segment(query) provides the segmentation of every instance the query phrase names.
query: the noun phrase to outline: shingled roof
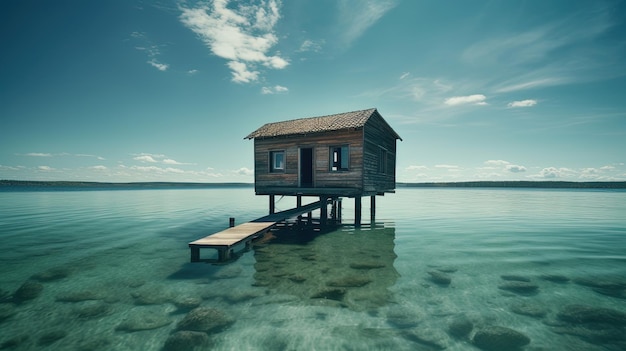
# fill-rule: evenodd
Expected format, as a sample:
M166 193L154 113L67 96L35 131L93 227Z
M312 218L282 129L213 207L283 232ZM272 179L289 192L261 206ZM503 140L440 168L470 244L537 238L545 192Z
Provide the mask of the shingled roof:
M302 135L315 133L348 129L357 129L363 127L371 116L379 112L374 108L363 110L317 117L304 118L272 123L267 123L245 137L245 139L264 138L292 135ZM396 137L401 140L401 138L392 130Z

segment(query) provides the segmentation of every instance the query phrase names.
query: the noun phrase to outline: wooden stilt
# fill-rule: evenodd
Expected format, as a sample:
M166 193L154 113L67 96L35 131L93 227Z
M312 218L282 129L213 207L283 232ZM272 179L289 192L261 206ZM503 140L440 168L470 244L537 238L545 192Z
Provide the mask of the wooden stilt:
M320 196L320 201L322 205L321 204L320 213L320 221L321 225L325 225L327 223L328 215L327 198L322 196Z
M234 217L230 217L229 220L229 227L231 227L231 228L235 226L235 219Z
M375 222L376 212L376 196L374 195L372 196L371 197L370 216L370 223L372 226Z
M361 224L362 206L361 202L361 198L362 197L358 196L356 197L355 198L355 226L360 226Z
M200 260L200 248L198 247L191 247L191 257L190 261L193 262L199 262Z
M269 214L274 214L275 212L275 195L269 195Z
M301 195L297 195L296 202L296 207L298 208L302 207L302 197Z
M342 200L343 199L339 198L337 200L337 220L339 224L342 222Z

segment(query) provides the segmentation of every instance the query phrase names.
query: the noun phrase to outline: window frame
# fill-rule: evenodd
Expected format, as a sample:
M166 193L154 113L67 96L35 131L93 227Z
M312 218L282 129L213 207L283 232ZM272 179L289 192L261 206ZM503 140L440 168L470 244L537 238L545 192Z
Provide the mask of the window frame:
M286 170L286 155L285 150L273 150L269 152L269 172L272 173L284 173ZM278 155L282 155L282 165L279 164L279 167L277 167L277 157Z
M335 145L329 147L329 172L345 172L350 171L350 147L347 143L343 145ZM335 155L338 155L338 160L335 160ZM337 149L339 152L337 153Z

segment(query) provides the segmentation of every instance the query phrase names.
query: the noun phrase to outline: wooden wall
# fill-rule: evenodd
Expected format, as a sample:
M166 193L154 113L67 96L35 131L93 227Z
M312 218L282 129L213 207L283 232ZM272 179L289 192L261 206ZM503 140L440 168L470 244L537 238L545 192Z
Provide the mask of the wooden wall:
M381 192L390 191L395 189L396 168L396 139L393 132L389 126L377 112L369 119L364 128L365 145L363 159L364 157L364 188L365 192ZM385 150L387 154L385 172L380 172L380 156L381 148Z
M299 187L299 148L313 148L314 168L314 187L319 188L362 188L363 184L363 134L362 130L345 130L301 136L296 136L262 139L255 139L255 188L270 187ZM330 147L349 145L350 158L349 158L349 171L330 171ZM284 150L286 157L286 166L284 172L270 172L269 156L270 152Z

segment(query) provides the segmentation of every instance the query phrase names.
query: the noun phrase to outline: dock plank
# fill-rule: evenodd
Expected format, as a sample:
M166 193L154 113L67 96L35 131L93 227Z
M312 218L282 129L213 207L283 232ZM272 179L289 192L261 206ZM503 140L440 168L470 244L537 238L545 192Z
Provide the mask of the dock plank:
M191 261L196 262L200 261L200 248L213 248L218 250L220 261L228 260L232 247L245 242L248 246L252 240L275 226L279 223L291 218L322 208L323 205L328 205L329 201L319 201L303 206L265 216L252 221L235 226L194 241L187 244L191 250Z

